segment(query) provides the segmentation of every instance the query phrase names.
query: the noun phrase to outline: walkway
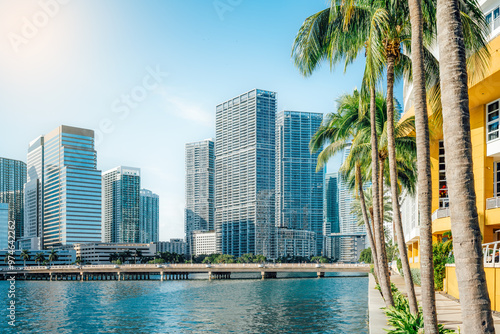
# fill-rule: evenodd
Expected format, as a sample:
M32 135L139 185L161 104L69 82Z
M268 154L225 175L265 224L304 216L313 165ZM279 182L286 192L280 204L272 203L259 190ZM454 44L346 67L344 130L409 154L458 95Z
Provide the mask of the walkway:
M436 295L436 303L439 323L445 325L445 328L456 329L462 325L461 314L461 310L459 302L451 299L445 295L438 292ZM386 306L378 290L374 289L375 283L373 276L370 274L369 295L369 308L370 334L379 334L386 333L383 328L389 329L385 321L385 316L380 308ZM405 285L403 277L399 275L391 275L391 280L401 292L405 293ZM500 318L494 315L495 329L497 333L500 333ZM421 303L421 289L419 286L415 286L415 290L418 302ZM384 319L382 322L380 318L381 312Z

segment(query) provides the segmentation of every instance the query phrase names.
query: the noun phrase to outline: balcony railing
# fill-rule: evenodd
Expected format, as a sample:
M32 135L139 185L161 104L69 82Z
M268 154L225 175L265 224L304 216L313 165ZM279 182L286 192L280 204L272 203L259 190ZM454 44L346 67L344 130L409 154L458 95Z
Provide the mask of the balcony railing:
M494 197L492 198L488 198L486 201L486 207L487 211L489 209L499 208L500 206L500 197Z
M433 221L437 219L448 217L450 216L450 212L449 208L441 208L434 211L434 213L432 215L432 219Z
M500 241L496 241L498 242L487 243L482 245L483 249L483 260L485 265L492 266L496 266L500 267Z

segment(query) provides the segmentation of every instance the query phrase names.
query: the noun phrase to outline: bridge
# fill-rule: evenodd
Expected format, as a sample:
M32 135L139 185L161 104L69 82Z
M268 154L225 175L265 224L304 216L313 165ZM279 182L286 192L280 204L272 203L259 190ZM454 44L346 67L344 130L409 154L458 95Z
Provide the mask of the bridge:
M15 277L16 280L46 280L53 281L64 280L83 281L106 280L148 280L152 279L171 280L188 279L190 274L196 274L203 273L207 274L209 279L229 279L232 273L260 273L262 279L277 278L277 273L302 273L315 272L318 277L324 277L326 272L348 272L367 273L371 270L369 264L341 264L337 263L329 264L294 263L266 263L262 264L254 263L235 263L231 264L160 264L90 265L38 266L15 268L4 268L0 273L0 281Z

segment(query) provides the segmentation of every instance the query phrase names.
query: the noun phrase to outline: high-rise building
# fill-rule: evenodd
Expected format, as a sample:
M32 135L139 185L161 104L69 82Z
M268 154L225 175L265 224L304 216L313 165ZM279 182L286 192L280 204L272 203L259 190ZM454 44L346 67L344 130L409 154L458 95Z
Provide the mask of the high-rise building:
M43 197L44 171L44 137L41 136L29 143L27 158L27 183L25 184L24 193L25 208L24 213L24 232L23 239L30 240L28 244L36 247L30 247L30 249L40 250L43 249L43 208L44 204Z
M139 242L142 243L159 242L159 196L151 191L146 189L140 189L140 212L139 216L140 220L140 224L139 228L140 232Z
M216 179L215 183L216 195L216 210L215 227L217 242L217 252L239 256L246 253L262 254L269 257L273 249L273 236L275 216L274 194L275 184L275 131L277 102L276 93L257 89L249 91L216 106L216 139L215 143Z
M8 217L9 221L15 222L15 235L16 239L21 238L24 232L24 185L26 182L26 165L24 162L0 157L0 203L8 203L9 209L9 213Z
M186 173L186 189L185 228L187 247L187 253L192 255L193 245L193 231L213 231L215 226L215 147L213 139L209 139L201 141L186 144L186 159L185 163Z
M324 209L324 224L323 228L324 236L324 249L323 254L327 257L336 259L340 259L340 238L337 236L340 234L339 213L338 173L330 173L325 175L325 186Z
M216 238L215 231L193 231L192 236L193 241L192 244L193 246L192 251L192 255L197 256L204 255L208 255L216 253Z
M353 262L358 261L360 252L365 248L366 229L364 225L358 225L358 219L355 214L352 213L352 207L354 200L354 196L343 176L339 175L338 185L339 193L339 219L341 237L340 242L340 260L346 262ZM343 152L342 163L345 161L350 153L350 146L347 146Z
M324 115L320 113L289 111L283 111L278 114L276 128L276 190L275 194L276 224L278 228L309 231L315 232L315 244L316 255L322 254L323 242L323 190L325 170L316 171L319 153L310 153L309 144L311 139L321 125ZM312 238L301 238L306 241ZM278 252L278 256L284 255Z
M9 223L8 225L9 219L9 207L8 203L0 203L0 250L7 249L8 247L8 241Z
M106 243L138 243L140 239L140 169L138 168L119 166L103 173L102 177L103 191L103 196L102 201L104 218L102 223L103 235L102 241Z
M44 136L43 143L43 240L44 248L49 248L83 242L99 242L101 238L101 171L97 170L97 156L94 146L94 130L77 128L63 125Z

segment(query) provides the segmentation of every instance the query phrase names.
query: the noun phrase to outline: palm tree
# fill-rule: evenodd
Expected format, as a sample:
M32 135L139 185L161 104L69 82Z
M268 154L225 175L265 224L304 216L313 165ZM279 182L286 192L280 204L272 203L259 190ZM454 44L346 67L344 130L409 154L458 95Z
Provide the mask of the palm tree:
M482 257L481 235L478 220L472 161L472 147L471 142L466 53L458 0L437 0L438 43L440 56L447 61L440 66L441 75L440 80L442 91L441 99L443 119L443 129L447 177L450 203L450 217L453 222L452 229L457 279L459 289L464 332L471 333L495 333L491 310L491 305L487 289Z
M49 254L48 261L49 259L49 262L50 266L53 261L57 261L59 257L59 256L56 250L54 249L53 248Z
M140 260L143 256L142 251L138 249L136 249L133 255L134 255L134 261L135 265L137 262L137 258L138 256Z
M113 263L113 262L118 260L119 259L119 255L115 252L113 254L112 252L109 256L109 262Z
M35 256L35 262L39 264L39 265L45 261L46 260L45 258L45 254L44 256L43 252L38 252Z
M132 255L132 252L131 251L127 249L128 250L126 250L122 253L124 261L123 259L123 263L128 260L129 260Z
M21 259L23 259L24 263L24 267L26 267L26 261L29 261L31 257L30 254L29 250L23 249L20 255Z

